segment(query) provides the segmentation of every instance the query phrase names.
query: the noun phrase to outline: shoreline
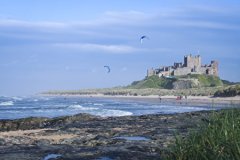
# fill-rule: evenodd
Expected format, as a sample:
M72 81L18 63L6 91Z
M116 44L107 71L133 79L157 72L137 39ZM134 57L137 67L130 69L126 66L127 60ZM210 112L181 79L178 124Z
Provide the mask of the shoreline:
M1 159L10 159L8 160L23 159L29 160L38 159L44 159L49 156L59 155L61 159L67 159L72 160L77 159L81 159L85 160L90 159L107 159L111 160L120 159L145 159L158 160L164 153L168 154L171 145L175 143L175 137L177 132L180 137L187 137L191 131L199 131L199 124L209 122L209 118L213 112L209 110L207 111L199 111L169 114L151 114L135 116L107 117L101 117L83 113L70 116L64 116L52 118L34 117L25 118L13 120L0 120L0 149ZM133 96L127 96L130 100L133 98L146 101L152 98L157 101L158 96L148 96L142 99L142 96L137 97ZM206 100L206 97L200 97L196 100ZM116 98L126 98L126 96L114 96ZM86 95L83 97L87 97L92 98L93 96ZM109 98L113 98L113 96L104 96ZM176 98L174 97L163 97L166 98ZM194 97L189 97L191 101ZM84 96L73 96L76 97L82 97ZM95 97L103 97L98 95Z
M48 96L63 97L67 98L68 97L90 98L104 98L108 99L127 100L134 100L158 103L167 104L186 105L217 105L215 104L222 105L240 105L240 96L230 97L222 97L202 96L191 96L183 97L179 100L179 96L175 96L171 95L163 96L154 95L144 96L139 95L135 96L131 95L114 95L94 94L45 94L41 96Z

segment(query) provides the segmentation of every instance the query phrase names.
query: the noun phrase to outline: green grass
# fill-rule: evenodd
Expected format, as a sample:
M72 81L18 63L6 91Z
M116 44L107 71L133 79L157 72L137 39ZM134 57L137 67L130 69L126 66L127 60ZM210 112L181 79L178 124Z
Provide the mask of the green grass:
M225 110L216 112L214 111L212 115L208 121L202 124L198 131L191 132L189 136L185 138L176 136L176 142L174 146L172 146L170 153L163 159L184 160L189 160L187 159L196 160L231 160L240 160L240 109L232 109L230 110Z
M222 86L223 84L223 83L219 77L210 75L205 75L195 74L191 74L184 77L190 78L193 78L198 79L199 82L201 87L211 87Z
M204 96L206 96L213 95L216 91L220 89L224 89L224 87L220 86L222 87L203 87L199 88L181 89L176 90L172 89L167 89L149 88L145 88L139 89L126 87L112 88L93 89L77 90L62 90L64 91L59 90L53 91L44 92L41 94L58 95L90 95L94 94L113 95L140 95L144 96L151 95L162 95L160 96L169 95L173 95L177 96L182 95Z
M155 76L151 76L144 79L140 81L135 81L130 85L126 88L138 89L149 88L158 88L171 89L173 86L172 85L175 80L176 82L176 79L172 79L161 77L159 78L158 76L154 75Z
M159 77L155 75L154 76L146 77L145 79L138 81L134 81L130 86L129 84L128 88L140 89L147 88L153 88L168 89L172 89L173 87L173 82L178 81L179 77L181 79L198 79L199 83L199 86L197 87L212 87L223 86L223 83L220 78L216 76L204 75L195 74L195 75L177 76L177 77L173 79L161 77L159 79Z

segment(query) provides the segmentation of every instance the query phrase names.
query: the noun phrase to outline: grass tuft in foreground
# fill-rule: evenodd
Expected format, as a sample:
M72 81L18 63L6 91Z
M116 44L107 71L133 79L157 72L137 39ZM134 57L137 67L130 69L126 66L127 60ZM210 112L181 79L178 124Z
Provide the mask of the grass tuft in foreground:
M240 160L240 109L232 109L230 110L214 111L212 115L209 120L205 121L201 126L198 131L193 131L189 136L185 138L177 136L175 145L171 149L171 150L166 159L185 160L191 159L194 160L225 160L229 159L234 160Z

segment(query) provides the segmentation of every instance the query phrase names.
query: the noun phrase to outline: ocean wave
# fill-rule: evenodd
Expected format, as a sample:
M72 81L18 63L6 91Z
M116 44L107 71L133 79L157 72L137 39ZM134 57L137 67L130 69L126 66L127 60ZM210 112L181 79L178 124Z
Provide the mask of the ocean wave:
M102 109L104 110L99 111L101 112L95 113L95 115L103 117L113 117L128 116L133 115L133 113L128 111L114 110L106 109Z
M12 101L7 101L5 102L0 102L0 106L10 106L14 105L14 102Z
M103 104L99 103L95 103L92 105L97 106L105 106Z
M81 110L97 110L100 108L90 107L84 107L80 105L70 105L68 108L76 109Z
M22 101L23 99L24 98L18 97L12 97L13 100Z

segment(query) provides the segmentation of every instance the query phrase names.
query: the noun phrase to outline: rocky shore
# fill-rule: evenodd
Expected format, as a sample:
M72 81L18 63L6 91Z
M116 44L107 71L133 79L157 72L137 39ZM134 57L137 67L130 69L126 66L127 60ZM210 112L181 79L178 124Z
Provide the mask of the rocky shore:
M208 117L211 112L203 111L198 112L186 113L167 115L147 115L139 116L111 117L105 118L97 117L86 114L80 114L72 116L53 118L30 118L14 120L0 120L0 160L13 160L17 159L34 160L60 159L73 160L79 159L83 160L92 159L98 160L143 159L147 159L152 160L157 159L161 159L162 155L167 152L169 145L174 144L174 137L177 133L183 136L187 135L189 130L194 130L198 129L198 125L203 121L207 121Z

